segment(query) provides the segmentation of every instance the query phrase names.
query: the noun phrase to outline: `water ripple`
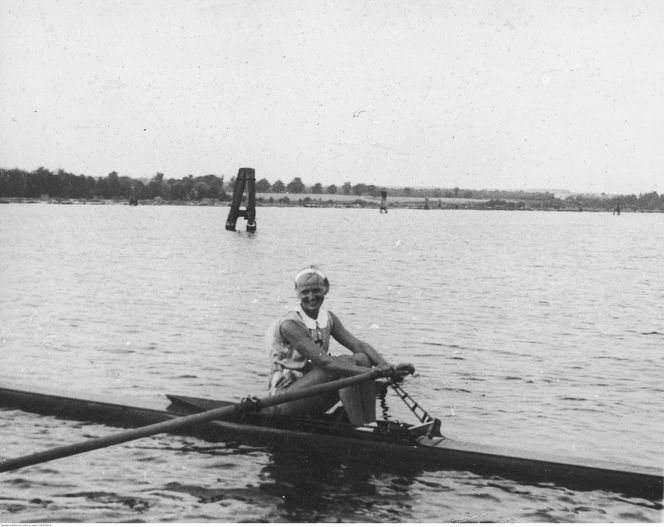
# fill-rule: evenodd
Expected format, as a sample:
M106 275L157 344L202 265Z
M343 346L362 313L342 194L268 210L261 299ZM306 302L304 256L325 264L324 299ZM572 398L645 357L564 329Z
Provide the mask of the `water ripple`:
M326 303L352 332L395 361L413 360L419 373L404 386L430 413L443 417L445 433L451 437L565 455L576 455L660 466L664 447L661 344L664 283L664 215L611 215L440 211L421 222L423 211L396 210L382 217L370 210L260 208L257 234L224 232L225 207L1 205L0 210L0 282L0 349L3 354L2 382L48 385L165 405L164 393L183 393L234 401L245 395L264 395L268 371L262 338L269 323L295 302L291 279L294 271L311 262L321 265L330 275L331 289ZM279 453L160 436L31 469L5 480L0 515L12 522L245 522L544 522L660 522L657 505L601 492L578 492L456 472L391 471L365 460L324 461L303 457L303 452ZM109 428L0 410L4 457L109 433ZM389 394L390 411L411 415L394 394ZM324 233L325 243L310 243Z

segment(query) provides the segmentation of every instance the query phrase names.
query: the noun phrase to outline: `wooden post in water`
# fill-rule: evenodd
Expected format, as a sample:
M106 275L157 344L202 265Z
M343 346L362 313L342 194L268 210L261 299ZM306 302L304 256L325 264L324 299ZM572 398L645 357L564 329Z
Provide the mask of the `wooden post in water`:
M240 168L235 183L232 200L229 213L226 224L226 230L235 231L238 217L242 217L247 219L247 232L256 232L255 191L255 170L252 168ZM247 205L246 209L240 209L245 187L246 185L247 191Z
M256 218L255 205L256 201L255 190L255 173L254 169L247 169L246 179L247 199L247 205L246 214L247 224L246 228L247 232L256 232Z
M385 191L381 191L381 192L380 214L389 212L388 211L387 206L387 192Z
M129 205L132 206L137 206L138 204L138 200L136 196L136 190L134 186L132 186L130 190L129 201Z

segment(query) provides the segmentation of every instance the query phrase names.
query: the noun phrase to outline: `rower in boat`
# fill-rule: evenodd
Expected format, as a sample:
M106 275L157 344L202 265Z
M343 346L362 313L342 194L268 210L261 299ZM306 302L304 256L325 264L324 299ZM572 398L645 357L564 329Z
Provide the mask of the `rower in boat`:
M341 322L338 316L322 307L330 286L327 276L316 265L299 270L294 279L295 291L300 304L283 315L270 326L266 335L266 346L271 362L269 385L270 395L296 391L341 378L365 373L376 367L387 376L398 380L415 371L411 363L395 366L389 363L369 344L353 335ZM376 390L374 381L367 382L304 399L295 400L263 410L272 414L302 416L314 418L321 416L341 400L350 423L357 426L376 424ZM333 356L329 354L330 336L351 351L349 355Z

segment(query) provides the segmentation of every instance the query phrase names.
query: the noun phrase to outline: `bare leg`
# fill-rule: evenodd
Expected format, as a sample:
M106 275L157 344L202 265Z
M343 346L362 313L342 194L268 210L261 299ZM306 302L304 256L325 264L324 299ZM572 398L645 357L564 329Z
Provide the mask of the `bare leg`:
M329 409L340 399L336 392L329 392L312 397L292 401L275 406L266 408L262 412L276 415L319 416ZM330 372L315 368L296 381L280 393L287 393L292 391L296 391L330 381L335 380L338 376Z
M355 385L339 390L339 396L342 402L347 415L348 415L351 424L360 425L365 423L364 404L363 406L361 386Z
M372 380L358 385L355 385L339 390L339 396L351 423L355 425L360 425L374 421L376 418L376 409L375 411L376 399L375 384ZM345 360L351 361L358 365L370 367L371 362L364 354L354 354L356 355L339 357Z
M311 416L316 417L321 415L334 405L337 401L341 400L351 423L355 425L360 425L374 421L376 417L376 399L375 384L372 380L361 384L348 387L335 392L326 393L316 396L297 400L266 408L261 412L277 415ZM339 378L338 374L315 368L281 392L285 393L298 390L334 380ZM368 357L363 354L356 354L338 357L339 359L359 365L369 367L371 363Z

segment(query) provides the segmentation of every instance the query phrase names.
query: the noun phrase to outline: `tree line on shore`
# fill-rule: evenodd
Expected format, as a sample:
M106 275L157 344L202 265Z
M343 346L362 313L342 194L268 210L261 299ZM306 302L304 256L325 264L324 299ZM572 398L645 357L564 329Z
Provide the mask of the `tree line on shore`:
M103 177L96 177L73 174L60 169L55 172L41 167L31 172L19 169L0 169L0 198L55 199L116 199L191 201L210 199L228 202L231 198L235 182L234 176L228 180L212 174L201 176L190 175L181 179L165 178L163 173L156 173L149 181L119 175L114 171ZM323 186L320 182L308 187L298 176L286 184L279 179L271 183L264 178L256 181L255 188L257 193L332 195L337 195L378 198L385 191L390 197L426 199L459 198L484 200L481 208L508 209L540 208L547 209L612 209L664 211L664 194L660 196L656 191L637 195L602 196L592 195L571 195L563 199L557 198L552 192L538 192L441 188L381 187L360 183L345 182L339 186L333 185Z

